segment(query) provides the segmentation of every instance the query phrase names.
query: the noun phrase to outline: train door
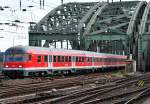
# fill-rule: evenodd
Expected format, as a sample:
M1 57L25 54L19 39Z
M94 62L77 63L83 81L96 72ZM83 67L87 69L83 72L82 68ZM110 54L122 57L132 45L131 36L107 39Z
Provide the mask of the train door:
M95 60L94 62L94 57L91 58L93 59L89 61L93 64L91 65L94 66Z
M52 55L49 55L48 58L49 62L48 60L48 71L51 72L52 72Z
M76 61L76 57L74 56L72 56L72 72L76 72L76 68L75 65Z

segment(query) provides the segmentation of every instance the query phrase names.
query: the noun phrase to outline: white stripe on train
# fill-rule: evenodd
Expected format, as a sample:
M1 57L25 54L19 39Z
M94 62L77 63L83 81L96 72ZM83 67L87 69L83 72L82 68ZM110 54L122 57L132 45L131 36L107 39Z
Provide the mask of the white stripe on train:
M42 67L30 68L2 68L5 70L38 70L36 71L41 70L51 70L55 71L60 70L70 70L74 68L77 70L79 69L83 69L87 70L85 69L99 68L113 67L118 67L125 66L125 64L121 64L123 65L110 65L96 66L86 66L72 67L49 67L51 68L46 67Z

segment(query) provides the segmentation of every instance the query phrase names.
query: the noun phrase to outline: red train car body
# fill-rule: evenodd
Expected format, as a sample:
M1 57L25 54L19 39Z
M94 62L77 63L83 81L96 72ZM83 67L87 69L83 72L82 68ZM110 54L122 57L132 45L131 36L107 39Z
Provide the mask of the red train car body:
M127 57L123 55L117 55L111 54L99 53L87 51L72 50L58 49L53 49L40 47L22 46L17 46L9 48L8 48L5 53L4 68L3 72L5 75L12 76L19 76L17 75L26 76L31 76L37 74L46 74L56 72L75 72L79 70L86 70L91 69L93 70L102 68L113 67L120 67L125 66Z

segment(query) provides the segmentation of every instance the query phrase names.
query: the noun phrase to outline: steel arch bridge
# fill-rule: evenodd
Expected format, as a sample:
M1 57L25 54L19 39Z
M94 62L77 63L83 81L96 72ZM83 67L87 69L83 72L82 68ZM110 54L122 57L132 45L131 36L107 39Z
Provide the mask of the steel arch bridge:
M144 70L148 70L150 67L150 4L145 1L128 1L124 2L114 2L110 3L106 2L90 2L82 3L76 2L64 4L57 7L51 11L36 24L31 22L30 24L29 39L29 45L32 46L50 47L52 45L57 48L56 43L60 43L60 48L68 48L70 45L72 49L85 50L101 52L106 53L120 54L124 54L128 55L132 54L133 58L137 61L138 69Z

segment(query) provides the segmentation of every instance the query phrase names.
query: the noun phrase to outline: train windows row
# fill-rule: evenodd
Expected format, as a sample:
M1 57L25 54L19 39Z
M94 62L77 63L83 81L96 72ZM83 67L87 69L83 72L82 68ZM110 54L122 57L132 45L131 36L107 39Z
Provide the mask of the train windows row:
M124 59L120 59L112 58L94 58L94 62L120 62L124 61Z
M92 57L80 57L76 56L76 62L92 62Z
M72 62L70 61L81 62L93 62L91 61L98 62L121 62L125 60L123 59L109 58L93 58L92 60L92 57L88 57L76 56L73 57L73 60L72 60L71 56L60 56L54 55L53 58L53 62ZM48 62L48 56L46 55L43 56L39 55L37 57L37 61L39 64L42 60L42 56L44 61L44 62ZM31 61L32 59L32 55L28 55L28 61ZM50 54L49 58L49 62L52 62L52 57Z
M44 62L48 62L48 56L46 55L43 56L39 55L37 57L37 61L38 63L42 62L42 56L44 61ZM28 55L28 61L32 61L32 55Z
M72 61L71 56L53 56L53 62L69 62L73 61L78 62L92 62L92 57L82 57L74 56Z
M53 56L53 62L71 62L71 56Z

